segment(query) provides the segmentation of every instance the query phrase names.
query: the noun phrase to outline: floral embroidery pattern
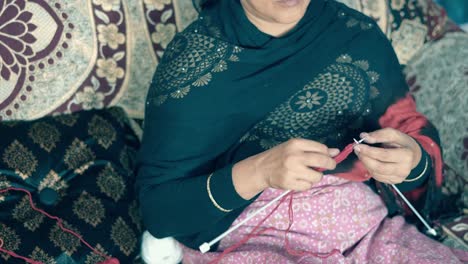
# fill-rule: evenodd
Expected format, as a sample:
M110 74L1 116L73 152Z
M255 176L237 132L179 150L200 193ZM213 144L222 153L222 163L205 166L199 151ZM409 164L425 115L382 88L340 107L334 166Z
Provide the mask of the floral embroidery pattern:
M64 33L67 31L62 23L68 16L67 12L62 12L59 18L49 4L43 0L30 1L20 0L0 1L0 88L2 92L0 96L0 120L5 119L10 119L28 97L33 89L33 85L37 76L34 70L38 67L42 69L46 67L45 61L48 65L52 65L62 58L63 54L59 45L60 38L67 36L72 37L71 33ZM44 30L46 25L50 30ZM56 48L56 52L51 52Z
M16 206L13 210L12 215L13 218L19 222L23 223L23 226L27 229L31 231L35 231L41 224L44 220L44 215L32 209L29 203L29 197L25 196L21 199L21 200Z
M68 185L65 180L58 175L54 170L51 170L44 179L40 182L38 187L38 191L41 191L46 188L49 188L55 191L59 194L60 198L64 196L65 196L65 192L68 187Z
M113 143L116 139L116 133L115 129L112 125L111 123L99 116L94 116L90 122L88 126L88 134L101 146L106 149L108 149Z
M53 225L49 233L49 237L50 241L52 241L55 246L59 248L63 251L67 253L68 255L72 255L81 245L80 239L71 234L63 231L58 225ZM67 228L79 234L78 230L65 221L63 221L63 225Z
M94 161L95 155L91 149L83 142L78 139L74 139L74 140L67 150L64 157L64 161L68 168L73 170L82 168L86 166L89 166L89 162Z
M107 45L112 49L117 49L119 45L124 44L125 42L125 36L123 33L119 33L118 28L115 24L111 24L107 25L98 25L97 28L99 34L98 35L98 39L103 45Z
M93 3L97 5L101 5L103 10L108 11L114 10L118 10L120 7L120 0L93 0Z
M100 109L104 107L103 101L105 97L103 93L99 92L98 92L92 87L88 86L83 89L83 91L77 93L75 99L77 103L82 104L83 108L83 109L87 110L94 109Z
M37 167L38 163L36 158L32 152L18 141L16 139L5 151L3 155L3 161L7 164L9 168L15 170L16 173L24 180L30 177L35 171Z
M20 237L17 234L14 229L13 229L6 225L2 223L0 223L0 236L4 242L2 248L5 248L11 251L17 251L22 242ZM11 256L2 252L1 254L0 252L0 256L7 261Z
M401 64L406 64L423 45L425 41L428 30L426 26L417 20L412 20L404 19L400 26L398 30L391 33L392 43L398 58Z
M91 195L84 191L80 196L73 204L73 210L74 214L78 216L78 218L84 221L94 227L95 227L102 222L105 216L105 209L101 201L97 198Z
M82 84L80 89L75 93L74 97L55 110L55 112L72 112L78 105L86 110L93 109L100 109L109 104L111 100L121 88L124 81L128 77L126 71L126 64L127 56L126 52L127 38L125 32L125 17L121 1L119 0L93 0L96 25L98 45L98 56L96 63L95 71L87 77L87 78Z
M122 176L118 173L115 170L111 165L106 165L106 166L97 177L97 184L102 192L112 199L116 202L120 200L126 191L126 187L125 182Z
M155 28L156 32L152 33L152 38L153 42L154 42L161 45L161 47L165 49L171 40L172 40L176 33L176 28L174 24L170 24L164 25L166 24L158 23Z
M306 107L310 110L312 110L314 107L322 105L321 99L322 99L326 96L321 96L319 95L320 91L319 89L319 91L315 91L313 94L309 91L306 92L305 95L299 95L298 98L299 100L295 103L299 105L299 109L302 109Z
M52 264L56 264L56 263L52 257L50 256L40 248L38 247L36 247L33 251L30 256L30 258L43 263Z
M120 247L121 252L128 256L136 249L137 241L136 235L132 229L128 225L120 216L116 222L112 225L111 236L112 241Z
M58 129L54 126L50 124L43 122L33 124L30 129L28 134L31 139L43 149L49 153L56 147L56 145L60 140L60 133Z
M149 10L156 10L160 11L164 9L165 5L169 5L171 2L171 0L144 0L145 5L146 5Z
M335 135L330 131L339 131L340 127L346 126L366 113L367 109L364 104L366 100L375 98L379 94L377 89L373 85L379 80L379 74L369 69L369 63L364 60L353 60L350 55L345 54L338 57L334 63L328 67L312 81L307 84L293 95L284 103L280 105L243 137L241 141L259 141L259 145L266 150L294 137L309 138L322 142L328 139L338 139L341 135Z
M92 264L99 263L105 261L105 259L103 256L99 255L94 252L92 252L86 257L85 264ZM105 249L99 244L97 244L96 247L97 251L105 255L109 255Z
M10 187L10 184L6 176L0 174L0 189L4 189ZM4 194L0 194L0 202L3 202L5 200L5 196Z
M123 78L124 74L124 70L120 67L118 67L117 63L114 59L110 58L111 59L98 59L97 64L98 67L96 72L98 77L105 78L106 78L109 83L114 83L119 79Z
M31 46L36 40L33 34L37 27L31 23L32 13L25 10L26 5L24 0L16 0L7 2L2 1L0 8L0 77L6 80L10 79L12 73L19 74L21 67L25 67L27 63L27 59L33 56L34 52Z

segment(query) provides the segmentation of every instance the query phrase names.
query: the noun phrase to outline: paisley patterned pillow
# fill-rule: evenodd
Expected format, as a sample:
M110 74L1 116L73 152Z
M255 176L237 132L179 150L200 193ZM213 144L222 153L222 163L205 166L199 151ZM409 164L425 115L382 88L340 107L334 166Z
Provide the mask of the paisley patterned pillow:
M385 33L391 41L401 64L405 65L414 54L422 47L425 42L442 37L446 32L456 31L460 29L452 22L448 18L446 12L432 0L337 0L375 19L384 33Z
M9 187L23 188L31 192L36 206L64 220L65 227L74 230L99 251L117 258L123 263L132 263L138 252L138 238L141 231L141 224L133 189L133 159L139 143L127 125L125 113L119 108L111 108L106 110L95 110L53 117L47 117L35 121L7 122L0 123L0 190ZM4 195L0 195L0 237L4 242L3 248L44 263L96 263L102 259L85 246L75 237L60 230L54 221L31 209L28 198L24 193L10 191ZM0 254L0 263L24 263L5 254Z
M178 28L184 27L189 19L197 13L192 9L184 7L192 1L185 1L183 5L171 0L78 0L56 1L36 0L32 1L20 0L0 0L0 120L13 120L36 119L50 114L65 113L104 107L117 104L125 108L132 117L143 118L144 99L155 68L166 46L175 34Z

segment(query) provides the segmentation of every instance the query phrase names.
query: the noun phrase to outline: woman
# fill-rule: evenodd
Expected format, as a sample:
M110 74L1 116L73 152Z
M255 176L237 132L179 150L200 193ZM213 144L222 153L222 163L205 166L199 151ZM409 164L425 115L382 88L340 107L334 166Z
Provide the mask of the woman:
M185 30L176 36L167 49L155 75L147 100L144 137L140 157L137 186L140 192L141 208L147 229L156 238L172 236L184 245L184 263L205 263L216 259L222 251L242 239L265 215L257 217L224 239L209 253L203 255L196 250L201 244L211 240L285 190L298 191L293 195L294 222L287 237L292 249L316 253L340 252L325 259L330 263L367 262L397 263L407 261L418 263L460 263L451 250L427 238L399 217L388 217L402 211L393 194L383 183L395 184L418 202L427 215L441 180L437 133L416 111L395 55L387 39L371 19L334 1L317 0L220 0L206 3L198 19ZM283 204L261 226L274 228L256 237L221 259L223 263L243 263L256 261L272 263L314 263L321 259L310 255L301 257L288 254L284 249L284 230L289 225L287 204ZM355 154L337 165L333 158L349 143L360 136L368 143L355 147ZM385 198L386 206L373 190ZM324 177L319 168L327 170Z

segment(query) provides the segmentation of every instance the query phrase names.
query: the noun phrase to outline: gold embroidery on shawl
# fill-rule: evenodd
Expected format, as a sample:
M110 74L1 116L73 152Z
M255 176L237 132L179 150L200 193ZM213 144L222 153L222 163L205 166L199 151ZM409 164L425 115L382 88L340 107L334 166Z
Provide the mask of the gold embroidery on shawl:
M113 143L116 139L116 132L114 128L111 123L99 116L95 115L92 119L88 125L88 134L101 146L105 149L108 149Z
M72 255L81 245L79 238L78 238L71 234L63 231L58 225L54 225L51 229L49 233L49 238L53 243L55 246L59 248L67 254ZM65 221L63 221L63 226L79 234L76 229Z
M100 224L105 217L105 210L104 206L101 201L101 200L89 194L85 191L83 191L79 198L73 203L73 211L78 217L80 219L84 221L94 227Z
M239 57L235 55L243 50L239 46L232 47L228 44L212 37L197 33L197 28L194 32L187 32L177 35L167 49L164 57L154 79L154 84L157 88L154 95L150 97L148 103L152 103L157 106L159 106L166 102L168 98L179 99L183 98L189 94L194 88L208 85L213 80L213 74L228 70L228 61L233 62L239 61ZM208 25L207 28L216 34L216 29Z
M46 253L40 248L36 246L35 248L30 255L30 258L36 261L43 262L41 263L48 264L56 264L56 263L53 258Z
M30 203L29 196L23 196L23 197L15 207L12 211L12 215L13 219L14 219L20 223L23 223L23 226L27 229L31 231L35 231L41 225L44 220L44 215L38 212L33 210L30 205Z
M111 234L111 238L114 243L118 246L121 252L128 256L136 249L137 244L137 240L136 235L133 230L129 227L121 217L118 217L117 221L112 225Z
M56 127L50 124L43 122L39 122L32 125L30 129L28 134L31 139L43 149L49 153L56 147L56 145L60 140L61 133L59 131Z
M346 125L348 121L345 112L352 116L358 117L364 112L366 97L366 93L372 99L379 95L378 89L371 85L376 83L380 77L378 73L370 70L369 62L365 60L358 60L354 61L350 55L345 54L338 57L335 64L329 66L312 81L307 84L293 95L284 103L280 105L263 120L241 138L241 142L259 140L260 146L264 149L269 149L293 137L311 138L325 142L328 137L337 139L343 136L342 132L331 135L328 130L328 125L331 121L338 128Z
M14 142L8 146L3 155L3 161L7 164L10 169L14 169L17 174L24 180L28 178L35 172L38 162L37 160L31 151L15 139Z
M115 170L110 164L107 164L103 170L99 174L97 178L97 184L101 192L105 194L116 202L121 199L125 192L126 188L125 182L122 176L118 173Z
M371 22L360 21L353 17L350 17L348 21L347 20L346 25L348 28L352 28L358 25L359 25L361 30L366 30L370 29L375 25Z
M21 243L21 238L16 234L15 230L6 225L2 223L0 223L0 239L1 237L4 243L2 248L6 249L10 251L14 251L18 250L22 242ZM0 253L0 254L5 261L8 261L11 256L7 254L3 253Z
M269 149L270 149L282 143L279 141L274 140L270 139L262 139L259 144L260 144L261 147L266 150Z
M184 97L189 93L190 89L191 86L186 86L186 87L179 89L174 92L170 94L172 98L176 98L179 99Z
M64 161L68 168L73 170L81 168L83 166L89 166L89 162L91 162L95 159L95 155L91 149L83 142L79 139L75 138L71 145L67 149L64 157Z

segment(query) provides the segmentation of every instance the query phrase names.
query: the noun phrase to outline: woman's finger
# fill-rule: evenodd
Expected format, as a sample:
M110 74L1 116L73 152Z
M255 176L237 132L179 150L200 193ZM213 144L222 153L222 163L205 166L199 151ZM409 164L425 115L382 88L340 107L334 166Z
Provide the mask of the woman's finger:
M305 167L302 171L297 174L296 178L297 180L306 181L312 184L314 184L318 182L323 178L323 173L313 170L309 168Z
M380 161L368 156L362 154L358 154L359 159L363 162L364 165L372 175L377 174L385 175L389 175L395 177L400 177L404 176L407 171L405 166L401 163L389 163Z
M299 138L293 138L295 139L290 139L287 143L287 147L291 150L296 151L321 153L326 155L333 156L337 155L340 151L337 149L330 149L325 145L321 143L311 140Z
M307 181L301 180L297 180L293 182L292 182L288 189L288 190L299 191L306 191L312 188L313 184Z
M355 147L356 150L359 151L360 155L364 155L379 161L390 163L397 163L406 161L412 157L412 154L410 150L405 148L386 148L374 147L362 144Z
M327 155L316 153L305 153L302 155L303 159L303 164L314 169L321 169L332 170L336 168L336 162L334 159Z
M392 144L396 144L402 146L409 146L412 144L409 140L407 135L395 129L391 128L385 128L369 133L361 133L360 137L365 138L365 142L370 144L383 143Z

